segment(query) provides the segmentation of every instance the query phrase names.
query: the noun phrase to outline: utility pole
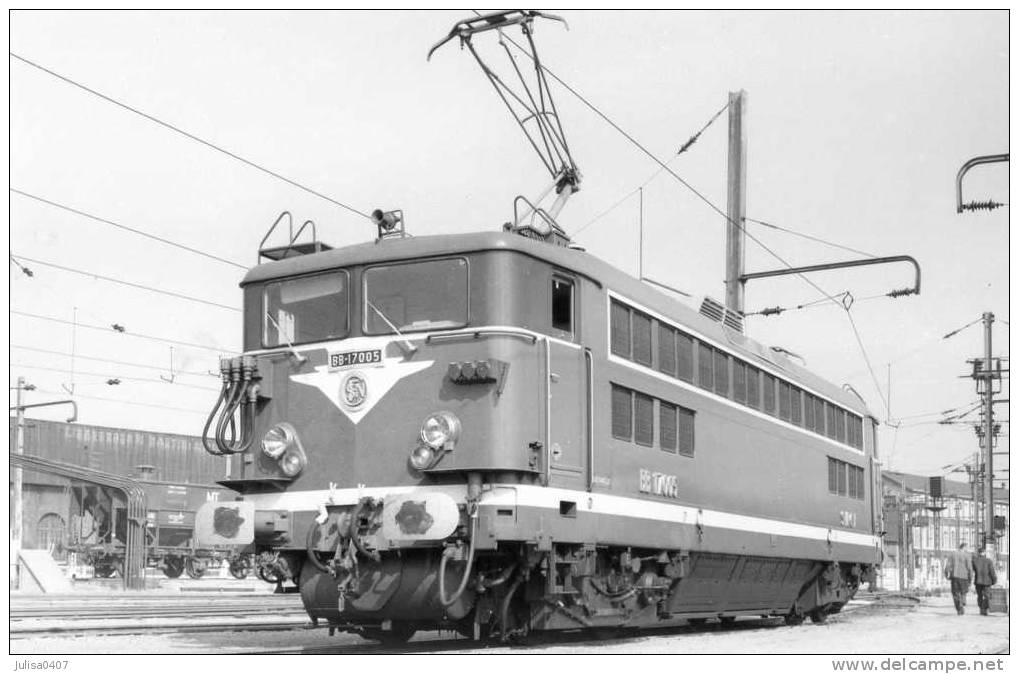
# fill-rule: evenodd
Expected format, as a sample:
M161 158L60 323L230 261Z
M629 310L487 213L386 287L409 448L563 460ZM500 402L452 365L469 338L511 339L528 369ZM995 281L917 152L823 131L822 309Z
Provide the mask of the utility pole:
M985 465L985 501L984 542L988 556L993 562L994 558L994 531L993 527L994 515L993 480L993 441L995 436L993 420L994 370L992 363L992 326L994 319L994 314L986 311L983 316L985 344L984 373L985 381L984 404L984 429Z
M725 275L725 304L728 309L742 315L744 308L744 282L741 278L744 272L745 260L745 216L747 197L746 191L747 162L747 135L744 117L746 111L747 93L743 90L729 93L728 157L727 168L728 177L727 198L727 211Z
M12 588L19 588L19 557L22 543L23 517L22 491L23 485L23 472L21 466L15 466L13 476L13 512L11 533L10 570L10 583ZM22 396L25 389L25 377L18 377L16 388L16 443L15 448L16 454L20 455L24 453L24 410Z

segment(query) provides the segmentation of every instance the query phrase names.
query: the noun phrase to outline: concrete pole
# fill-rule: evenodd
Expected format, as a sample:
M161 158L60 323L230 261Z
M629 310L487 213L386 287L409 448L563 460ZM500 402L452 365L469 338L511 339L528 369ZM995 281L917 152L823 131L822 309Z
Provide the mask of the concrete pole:
M19 560L22 543L23 523L23 505L22 501L23 471L20 466L13 469L13 507L11 533L10 568L10 583L12 588L19 588ZM16 389L16 454L20 455L24 453L24 410L22 397L25 384L24 377L18 377Z
M747 134L744 119L746 108L746 91L729 92L728 162L727 212L725 272L725 304L727 308L741 314L744 309L744 285L740 278L744 274L745 252L745 215L747 198L746 187Z
M985 348L984 371L985 380L984 413L985 478L985 503L984 534L987 557L994 561L994 531L993 527L994 513L993 482L993 453L994 439L993 418L993 383L994 379L992 369L992 325L994 321L994 314L986 311L983 316L985 339Z

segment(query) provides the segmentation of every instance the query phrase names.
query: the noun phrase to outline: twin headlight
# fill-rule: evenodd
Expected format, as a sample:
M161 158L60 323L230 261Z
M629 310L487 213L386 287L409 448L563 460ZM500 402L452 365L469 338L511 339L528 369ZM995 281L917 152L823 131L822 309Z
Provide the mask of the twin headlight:
M440 451L451 451L459 438L461 431L461 423L453 412L443 411L429 415L421 425L420 436L423 444L418 445L412 452L410 458L411 465L418 470L424 470L435 465L441 456Z
M295 430L291 424L284 422L274 426L267 431L262 440L262 450L264 454L276 460L284 474L290 477L295 477L302 472L307 463L307 457L301 445Z
M442 411L429 415L423 422L420 431L421 444L415 447L410 456L410 462L415 469L424 470L434 466L445 451L452 451L461 434L461 423L456 415L447 411ZM291 424L285 422L274 425L266 432L262 441L262 450L265 455L276 460L283 473L289 477L295 477L303 471L307 464L307 458L295 430Z

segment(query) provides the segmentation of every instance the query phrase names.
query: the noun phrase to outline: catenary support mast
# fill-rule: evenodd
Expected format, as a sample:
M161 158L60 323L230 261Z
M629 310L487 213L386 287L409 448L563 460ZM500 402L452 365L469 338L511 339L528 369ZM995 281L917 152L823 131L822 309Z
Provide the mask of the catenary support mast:
M741 90L729 93L728 170L727 211L725 277L725 303L727 308L741 314L744 310L744 283L741 277L744 273L745 247L744 219L746 210L746 164L747 152L745 117L747 93Z

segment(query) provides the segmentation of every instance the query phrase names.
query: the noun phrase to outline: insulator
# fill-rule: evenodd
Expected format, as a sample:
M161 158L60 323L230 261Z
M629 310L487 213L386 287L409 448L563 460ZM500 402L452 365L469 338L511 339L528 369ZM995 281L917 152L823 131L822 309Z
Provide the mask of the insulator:
M757 313L762 316L777 315L785 311L785 309L781 307L774 307L766 308Z
M988 201L976 202L970 202L962 206L963 210L969 210L973 211L978 210L993 210L1005 205L1002 203L996 202L992 200L986 200Z
M914 289L910 288L902 288L904 289L893 290L885 295L889 297L894 298L911 295L915 293Z

